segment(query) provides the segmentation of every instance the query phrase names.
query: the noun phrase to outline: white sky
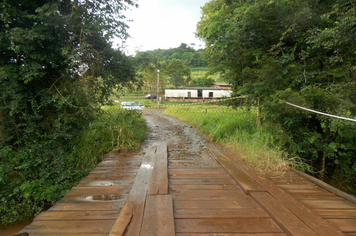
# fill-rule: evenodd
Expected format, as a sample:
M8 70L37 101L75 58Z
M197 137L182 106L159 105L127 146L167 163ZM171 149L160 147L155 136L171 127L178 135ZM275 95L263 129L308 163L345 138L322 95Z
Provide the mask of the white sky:
M128 23L130 28L128 31L131 37L131 38L126 41L126 53L129 55L134 55L136 51L144 51L158 49L176 48L182 43L190 44L195 43L195 47L196 49L204 47L202 41L195 37L196 26L201 16L201 7L210 0L138 0L139 8L135 8L124 13L127 18L134 21Z

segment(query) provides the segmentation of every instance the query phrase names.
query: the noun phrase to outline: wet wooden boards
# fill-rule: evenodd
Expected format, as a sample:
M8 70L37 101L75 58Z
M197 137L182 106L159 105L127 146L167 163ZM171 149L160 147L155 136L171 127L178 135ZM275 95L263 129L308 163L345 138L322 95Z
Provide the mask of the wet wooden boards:
M334 193L333 188L329 186L325 188L332 191L330 192L321 187L327 185L326 183L320 184L319 181L314 180L311 182L308 181L314 177L304 178L305 174L301 175L291 172L286 179L273 179L277 186L287 192L298 201L304 205L322 218L327 222L330 223L347 235L356 234L356 204L349 200L351 197L341 193Z
M239 186L240 186L245 193L256 191L260 192L261 191L267 191L244 171L234 163L223 155L218 149L215 145L209 144L207 144L207 147L212 151L214 155L221 164L222 165L229 171L231 175Z
M173 213L173 203L172 196L168 193L168 189L167 150L167 146L164 142L164 144L158 145L155 157L153 171L151 178L147 197L146 198L146 202L143 222L140 234L142 236L150 235L161 236L175 236L175 229Z
M110 232L109 236L120 236L125 234L126 235L131 235L136 236L140 234L141 227L145 201L148 188L148 184L151 176L154 154L156 152L157 146L148 148L141 165L135 180L124 207L120 215L116 221Z
M253 192L250 193L253 198L261 204L261 205L271 216L289 235L298 236L319 236L303 222L291 212L283 205L277 200L268 193L266 192Z
M123 156L119 154L112 153L109 157L104 159L105 168L98 166L85 178L81 181L77 187L73 187L65 196L64 198L48 210L40 214L34 219L33 223L19 232L26 232L33 236L75 235L85 235L100 236L109 234L126 201L127 195L131 187L128 181L132 181L135 176L138 169L136 164L142 160L134 153ZM101 171L101 174L96 173Z
M171 195L168 195L167 153L167 147L165 143L161 143L156 146L148 148L137 176L130 192L123 210L122 211L110 233L110 236L124 235L127 236L149 235L166 236L174 235L175 230L174 226L173 211L173 204Z
M338 236L345 235L337 228L333 226L335 225L329 223L303 204L294 198L285 191L278 187L267 179L258 174L251 168L244 164L236 158L234 159L229 158L222 153L215 145L209 143L208 147L216 158L222 163L232 163L236 165L240 166L240 170L244 172L246 176L254 181L265 190L279 202L277 203L284 205L290 213L294 214L297 217L305 224L304 228L310 228L316 235L331 236ZM283 223L277 220L278 213L276 216L273 216L273 211L269 211L269 214L276 219L280 226L285 229L289 228L292 229L295 227L290 221ZM252 195L252 192L262 192L257 189L252 188L253 184L251 181L248 181L248 187L244 191ZM254 199L262 206L267 210L266 202L262 201L264 199L257 197ZM301 189L298 191L314 191L314 189L307 188L309 189ZM243 186L247 184L246 183L238 183L244 190ZM240 182L240 177L236 177ZM231 174L234 175L234 173L230 171ZM242 180L247 179L243 177ZM256 196L260 195L258 193ZM284 217L279 216L280 218ZM227 169L229 168L225 166Z
M166 144L162 144L157 146L157 149L155 155L154 162L151 179L150 180L148 192L149 195L153 195L168 194L168 183L167 162L167 146Z
M173 203L171 195L148 195L146 199L146 204L143 222L140 236L154 235L157 236L175 236L175 231L173 213Z

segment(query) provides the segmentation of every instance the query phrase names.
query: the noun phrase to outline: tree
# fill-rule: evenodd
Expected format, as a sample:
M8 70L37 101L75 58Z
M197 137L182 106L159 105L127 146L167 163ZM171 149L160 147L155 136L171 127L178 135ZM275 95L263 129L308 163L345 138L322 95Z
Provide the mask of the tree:
M135 56L138 69L142 64L149 63L154 63L158 67L159 67L158 63L164 62L169 63L171 59L178 59L182 60L191 67L207 67L207 62L204 57L205 50L203 49L196 50L190 47L186 44L182 43L178 48L162 49L158 49L150 51L141 52L137 52Z
M0 59L0 166L0 180L3 184L0 193L0 209L3 214L2 223L8 223L27 218L42 209L45 204L52 204L61 197L79 176L78 164L70 154L79 131L91 121L98 104L108 97L114 87L118 88L131 85L134 72L131 61L119 51L112 49L109 40L116 36L125 39L127 34L122 12L135 2L128 0L103 0L91 1L69 0L58 1L42 0L13 0L1 2L0 45L2 55Z
M202 77L204 78L198 78L194 80L194 86L197 87L210 87L215 81L214 79L206 77Z
M167 69L168 71L168 75L170 76L170 80L171 84L177 88L189 82L191 78L191 73L189 67L184 64L181 60L177 59L172 59L169 64Z
M254 106L259 102L264 110L263 117L266 122L272 122L282 129L287 137L280 141L279 145L293 156L299 156L306 160L321 173L321 177L345 185L344 189L352 192L356 183L355 160L356 153L350 147L355 145L355 125L342 122L338 120L297 110L286 105L287 101L309 108L346 117L356 117L356 103L354 90L356 85L356 77L355 58L353 54L356 49L355 33L356 20L354 16L355 5L348 0L326 1L305 0L301 1L271 1L267 0L237 1L214 0L207 3L202 10L203 14L197 28L197 35L205 41L207 58L214 70L220 72L233 86L235 93L246 94Z

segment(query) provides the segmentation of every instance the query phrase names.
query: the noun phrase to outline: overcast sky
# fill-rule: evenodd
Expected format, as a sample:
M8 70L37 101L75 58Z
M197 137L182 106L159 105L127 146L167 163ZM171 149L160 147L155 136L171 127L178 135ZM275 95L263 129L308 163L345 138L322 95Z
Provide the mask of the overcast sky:
M204 43L195 37L196 27L197 22L200 21L201 13L201 7L210 0L138 0L139 8L128 11L124 13L128 19L132 19L134 21L128 23L130 27L129 32L131 38L126 41L127 48L126 51L128 55L134 55L136 51L142 51L158 49L165 49L178 47L182 43L190 44L195 43L196 45L196 50L200 44L202 48Z

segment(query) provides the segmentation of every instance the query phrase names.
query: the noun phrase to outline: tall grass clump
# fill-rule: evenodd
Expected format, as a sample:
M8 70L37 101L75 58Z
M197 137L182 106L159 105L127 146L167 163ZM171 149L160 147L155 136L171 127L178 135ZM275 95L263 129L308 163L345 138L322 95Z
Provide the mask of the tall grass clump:
M73 149L72 155L76 157L74 165L81 169L90 168L94 166L102 159L104 155L112 150L127 151L134 150L138 150L145 136L146 124L144 118L139 113L122 110L116 110L112 113L109 109L106 113L100 114L91 122L87 128L82 130L79 134Z
M210 107L207 109L194 107L186 108L172 107L167 109L167 113L192 125L210 137L212 141L217 142L225 146L237 154L248 164L260 171L265 173L269 172L280 173L285 171L289 168L291 161L286 156L284 152L276 146L274 142L278 134L273 133L275 129L269 124L263 124L260 129L257 129L256 122L256 111L242 108L235 110L224 107Z

